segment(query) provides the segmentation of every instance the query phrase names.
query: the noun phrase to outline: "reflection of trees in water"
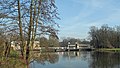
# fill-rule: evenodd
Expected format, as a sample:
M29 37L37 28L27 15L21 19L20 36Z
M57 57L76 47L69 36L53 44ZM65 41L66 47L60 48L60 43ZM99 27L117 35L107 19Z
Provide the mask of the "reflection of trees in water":
M81 54L81 59L85 61L88 60L89 60L90 56L90 54L91 52L86 51L82 51Z
M32 59L33 59L39 63L42 64L46 64L44 63L48 62L52 64L56 63L57 61L58 63L59 58L58 54L54 53L50 53L46 52L48 53L34 53Z
M29 68L29 66L25 64L25 60L20 58L20 57L2 57L0 56L0 68ZM32 57L30 57L30 59L34 59L36 63L37 62L37 63L45 64L47 62L51 63L51 64L53 64L59 61L58 60L59 60L59 57L58 54L55 53L33 53L33 54L31 54ZM30 63L32 63L32 61ZM28 61L29 62L29 61Z
M120 54L120 53L116 52L115 53L107 52L95 52L92 54L91 55L90 68L120 68L120 56L119 58Z

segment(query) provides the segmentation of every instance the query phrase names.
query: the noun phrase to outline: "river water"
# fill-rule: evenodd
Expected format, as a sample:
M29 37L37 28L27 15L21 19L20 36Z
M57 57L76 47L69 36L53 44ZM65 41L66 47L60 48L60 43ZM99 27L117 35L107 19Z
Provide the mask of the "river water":
M34 59L32 59L30 64L29 67L32 68L120 68L120 52L99 52L89 51L91 52L86 51L82 51L80 52L55 52L39 53L34 53L34 57L35 55Z

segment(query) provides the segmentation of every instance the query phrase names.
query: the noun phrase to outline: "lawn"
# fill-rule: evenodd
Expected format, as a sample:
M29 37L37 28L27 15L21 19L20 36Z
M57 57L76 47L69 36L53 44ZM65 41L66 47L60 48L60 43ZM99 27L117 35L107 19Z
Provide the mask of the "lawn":
M97 50L104 51L120 51L120 48L101 48Z

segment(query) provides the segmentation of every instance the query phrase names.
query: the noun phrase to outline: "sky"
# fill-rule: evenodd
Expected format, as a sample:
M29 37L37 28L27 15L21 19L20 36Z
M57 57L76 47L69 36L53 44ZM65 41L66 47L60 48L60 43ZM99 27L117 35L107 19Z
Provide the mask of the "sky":
M120 25L120 0L56 0L56 5L58 8L58 12L60 15L58 16L62 19L56 21L60 26L59 30L60 30L58 35L60 38L65 37L71 37L75 38L84 39L88 38L89 34L87 33L90 31L90 27L93 26L99 27L103 25L103 24L107 24L112 27L118 25Z

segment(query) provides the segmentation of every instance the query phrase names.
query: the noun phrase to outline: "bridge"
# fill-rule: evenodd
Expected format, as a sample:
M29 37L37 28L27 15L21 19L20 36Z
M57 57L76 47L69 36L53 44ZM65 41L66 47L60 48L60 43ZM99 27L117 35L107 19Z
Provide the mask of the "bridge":
M76 45L68 45L68 47L50 47L56 51L75 51L88 50L86 51L90 50L88 51L93 50L95 49L88 44L78 44L80 45L74 44Z
M69 45L66 47L47 47L47 49L44 48L46 47L40 47L33 50L35 51L39 51L37 50L43 51L44 50L49 51L53 51L57 52L62 51L79 51L83 50L90 51L95 49L88 44L76 44L74 45Z
M32 50L35 51L74 51L87 50L94 50L94 48L89 45L91 44L80 44L76 42L74 45L70 44L70 42L68 42L68 46L66 47L47 47L47 50L46 47L40 47L39 42L37 40L35 43L34 41L34 46ZM12 43L11 48L12 46L14 50L20 50L20 48L19 44L16 44L16 45Z

